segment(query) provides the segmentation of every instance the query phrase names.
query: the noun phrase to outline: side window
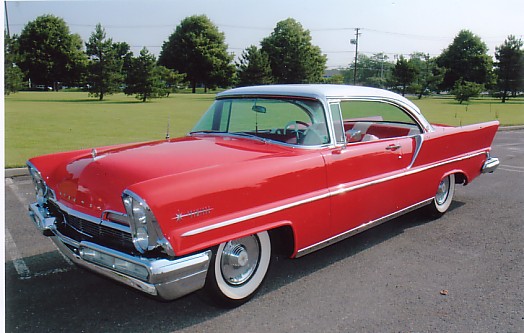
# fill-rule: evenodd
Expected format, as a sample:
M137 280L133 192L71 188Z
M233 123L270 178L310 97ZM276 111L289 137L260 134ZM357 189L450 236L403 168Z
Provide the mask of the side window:
M348 143L355 142L369 141L414 135L422 133L419 125L402 109L390 103L379 101L367 101L349 100L340 102L345 133Z

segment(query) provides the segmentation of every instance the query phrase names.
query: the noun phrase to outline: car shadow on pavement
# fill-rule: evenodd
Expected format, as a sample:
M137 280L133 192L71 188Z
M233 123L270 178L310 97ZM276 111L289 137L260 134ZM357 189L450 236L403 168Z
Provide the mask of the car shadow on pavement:
M192 294L171 302L160 302L139 292L67 263L56 251L24 259L30 270L36 272L23 277L15 270L14 262L6 262L6 331L17 331L32 332L51 331L144 332L148 331L165 332L187 328L219 316L229 311L237 311L219 308L207 302L200 292ZM424 225L432 220L424 216L421 211L415 211L323 249L293 261L280 256L275 257L265 283L258 294L251 302L255 302L270 293L341 260L347 259L369 248L395 237L408 229ZM453 201L450 211L459 208L464 203Z
M351 257L361 252L404 233L408 229L424 225L435 221L438 219L429 217L423 210L419 209L379 225L361 233L295 260L281 260L287 258L277 258L271 268L270 274L267 279L266 284L268 291L282 287L283 284L290 283L302 277L329 266L337 262ZM461 207L465 203L458 201L453 201L448 210L450 212Z

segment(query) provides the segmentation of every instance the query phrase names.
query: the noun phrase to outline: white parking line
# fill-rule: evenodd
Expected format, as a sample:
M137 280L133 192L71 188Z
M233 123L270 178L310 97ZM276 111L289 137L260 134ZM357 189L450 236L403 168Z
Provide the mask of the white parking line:
M516 172L524 173L524 167L518 166L514 166L502 164L498 168L505 171Z
M12 259L15 269L18 274L20 279L28 279L31 277L31 273L25 262L20 254L12 237L8 229L6 227L5 231L5 235L7 255Z
M20 279L29 279L32 277L44 276L52 274L60 273L69 271L75 264L59 250L52 241L53 245L69 267L65 268L58 268L42 272L37 272L32 274L23 258L18 250L15 242L7 227L6 226L5 231L6 248L8 256L12 259L14 267L18 274ZM10 178L6 178L5 182L22 206L26 206L29 204L28 200L20 195L20 189L16 183Z
M5 178L5 182L8 187L10 188L17 199L24 207L28 205L29 203L27 200L20 195L20 190L16 183L10 178Z

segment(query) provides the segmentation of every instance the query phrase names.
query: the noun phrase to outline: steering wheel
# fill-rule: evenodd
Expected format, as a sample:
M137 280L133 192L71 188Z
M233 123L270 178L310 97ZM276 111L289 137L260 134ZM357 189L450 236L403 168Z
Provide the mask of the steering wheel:
M308 123L301 121L297 120L295 121L291 121L287 123L284 127L284 135L287 135L287 131L292 129L289 127L294 126L293 132L297 135L297 140L300 132L299 131L299 125L305 126L304 127L304 129L308 128L310 126Z

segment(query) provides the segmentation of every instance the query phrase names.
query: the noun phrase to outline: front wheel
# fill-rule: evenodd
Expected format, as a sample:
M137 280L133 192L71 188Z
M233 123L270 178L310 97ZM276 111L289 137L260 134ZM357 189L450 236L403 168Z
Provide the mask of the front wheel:
M262 283L265 277L269 267L271 255L271 241L268 233L266 231L220 244L214 253L208 272L206 283L206 289L208 293L215 301L221 305L231 307L239 306L252 298Z
M428 212L431 217L439 217L443 215L449 208L453 199L454 192L455 188L455 175L451 174L443 178L439 184L434 199L428 207Z

